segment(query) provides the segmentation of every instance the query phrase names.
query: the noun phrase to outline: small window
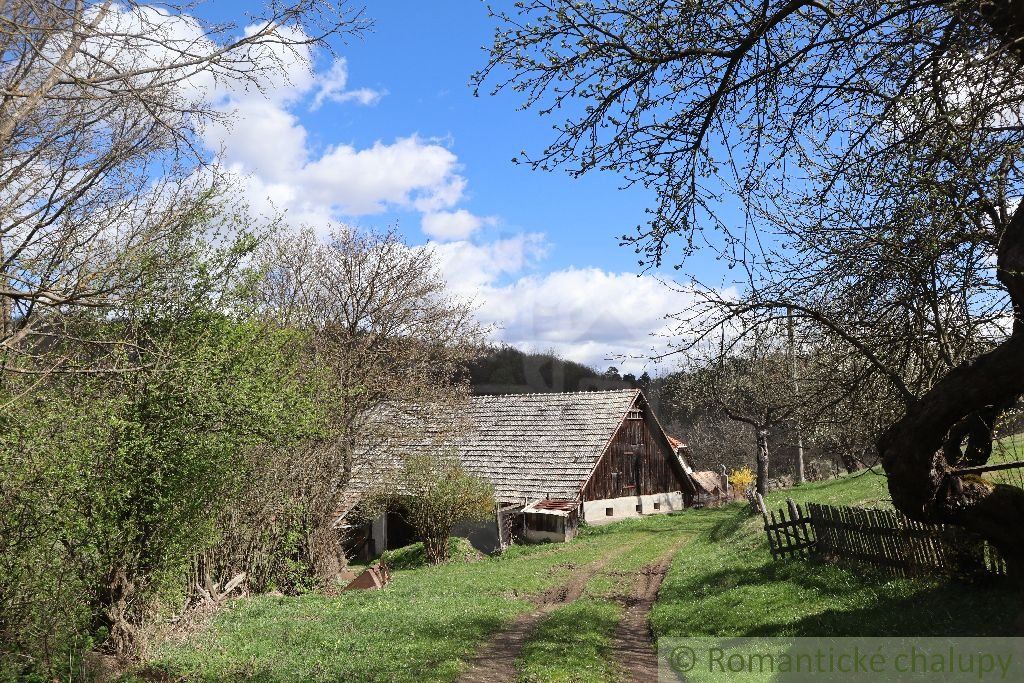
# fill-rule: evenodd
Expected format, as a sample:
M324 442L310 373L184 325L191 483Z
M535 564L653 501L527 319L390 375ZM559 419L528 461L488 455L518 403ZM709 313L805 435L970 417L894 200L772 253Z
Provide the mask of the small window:
M653 509L656 510L660 510L660 504L659 502L655 502L654 504L653 502Z
M635 506L635 509L637 513L641 513L642 511L642 506L639 504Z
M606 516L613 516L614 514L614 508L610 507L609 507L607 508L606 509Z

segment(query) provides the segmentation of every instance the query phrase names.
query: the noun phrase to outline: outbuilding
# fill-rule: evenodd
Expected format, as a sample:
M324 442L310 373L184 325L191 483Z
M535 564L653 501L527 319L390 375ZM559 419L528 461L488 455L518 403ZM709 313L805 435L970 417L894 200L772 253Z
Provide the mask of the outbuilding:
M472 397L466 406L467 430L449 444L467 471L493 483L497 505L493 521L464 525L455 531L485 552L493 552L516 540L539 541L564 541L572 539L581 520L593 524L681 510L692 504L699 490L687 460L666 434L643 393L636 389L588 392L481 395ZM380 552L409 540L400 520L389 514L364 529L368 553Z

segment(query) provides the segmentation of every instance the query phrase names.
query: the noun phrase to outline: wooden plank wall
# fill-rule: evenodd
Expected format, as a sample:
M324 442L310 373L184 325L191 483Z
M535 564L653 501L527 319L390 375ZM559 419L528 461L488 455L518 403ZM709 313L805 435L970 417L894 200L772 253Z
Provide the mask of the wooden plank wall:
M607 499L635 495L648 495L682 490L686 494L687 490L678 479L668 459L676 457L659 438L646 408L638 408L639 418L628 418L623 421L583 490L582 501ZM631 467L634 472L632 477L628 471Z

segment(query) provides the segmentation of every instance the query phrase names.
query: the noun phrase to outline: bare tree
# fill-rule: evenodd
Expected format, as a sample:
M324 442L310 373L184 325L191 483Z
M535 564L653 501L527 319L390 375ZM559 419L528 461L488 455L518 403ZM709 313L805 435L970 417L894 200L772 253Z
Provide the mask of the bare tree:
M1022 186L1024 20L1014 1L822 3L807 0L709 5L685 1L528 0L511 13L495 12L499 22L489 64L478 76L515 89L544 114L566 112L549 147L525 161L540 169L564 165L574 174L609 168L658 191L650 222L627 239L650 265L658 265L669 255L712 249L739 266L747 293L739 303L708 294L731 324L768 324L790 307L799 320L817 326L867 364L871 381L880 378L891 386L901 413L877 441L895 505L914 519L961 524L993 540L1018 572L1024 565L1024 537L1016 521L1024 510L1024 490L957 476L957 466L985 461L991 449L993 416L1024 391L1024 255L1024 211L1017 208ZM731 199L746 211L739 228L721 208Z
M687 374L679 392L682 400L714 407L730 420L747 425L755 436L756 492L767 496L770 458L769 437L772 431L797 417L802 406L793 386L790 375L790 362L784 346L777 344L781 339L763 335L757 335L746 339L738 340L733 344L735 351L730 354L721 351L708 360L700 363Z
M60 316L77 308L114 306L129 297L166 234L201 208L217 172L197 170L211 161L198 139L204 125L229 115L215 106L216 95L236 89L259 89L284 75L298 56L317 46L327 46L330 36L361 30L365 25L358 10L307 0L271 4L246 18L246 24L205 22L187 13L193 4L169 1L158 5L107 1L11 0L0 7L0 355L31 352L23 342L32 331L60 334Z
M393 463L393 444L414 441L419 433L453 423L470 391L464 368L482 351L486 330L475 321L472 304L449 296L431 250L406 245L395 232L374 233L339 227L325 243L311 230L283 234L266 245L261 256L265 275L260 285L260 310L279 325L310 332L310 372L318 375L325 388L320 400L328 422L323 440L312 442L298 455L309 515L312 555L321 557L319 574L332 575L339 553L332 524L347 503L345 494L356 467L388 469Z

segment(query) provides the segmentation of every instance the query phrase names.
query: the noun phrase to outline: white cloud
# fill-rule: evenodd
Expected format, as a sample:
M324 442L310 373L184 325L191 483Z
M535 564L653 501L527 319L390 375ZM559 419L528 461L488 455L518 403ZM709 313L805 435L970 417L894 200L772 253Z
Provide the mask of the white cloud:
M296 177L307 191L346 215L362 215L382 212L390 205L405 207L436 206L446 209L461 199L466 181L455 172L459 162L454 153L442 146L428 142L414 135L386 144L378 141L372 146L361 150L349 145L332 146L319 158L296 170Z
M354 102L366 106L375 104L387 93L365 87L352 90L347 90L348 76L348 68L347 61L343 58L337 58L326 73L320 75L317 79L317 91L310 108L316 111L326 100L338 103Z
M262 186L277 185L288 190L279 193L280 208L293 215L301 204L320 204L320 213L336 217L375 214L395 207L427 211L438 211L450 208L463 198L466 182L459 172L458 157L446 147L415 135L398 138L391 142L378 141L365 149L346 144L329 146L318 154L309 146L307 130L283 102L254 97L232 98L225 106L235 114L229 125L212 125L204 135L210 150L222 150L223 161L241 177L248 176L246 192L250 195Z
M342 143L316 148L297 113L304 102L314 109L326 102L373 104L382 94L367 88L349 89L348 64L339 58L324 74L311 72L312 56L301 51L281 56L284 72L251 90L215 90L210 99L235 115L232 126L213 125L205 134L209 149L222 151L227 170L244 181L244 196L255 211L285 210L291 223L325 227L332 221L399 208L421 212L421 226L454 293L477 301L480 321L496 325L495 338L527 349L552 350L567 358L603 368L612 361L623 370L640 372L645 361L623 362L618 356L644 358L667 347L661 335L671 330L666 315L686 309L690 298L649 276L573 267L540 275L536 270L550 248L544 234L533 232L480 241L480 228L497 221L458 207L468 185L456 156L445 144L413 134L363 147Z
M290 221L335 219L380 213L393 208L411 209L421 212L440 212L451 208L462 199L466 186L456 155L443 144L414 134L360 148L350 144L335 144L319 149L311 144L307 130L296 112L311 96L313 109L326 101L372 103L382 94L367 88L348 89L348 71L345 59L337 59L325 73L313 72L313 55L302 46L292 51L273 44L258 49L277 51L272 56L279 69L261 75L256 84L247 88L233 83L196 85L196 90L230 116L227 121L211 124L204 132L204 142L211 151L220 154L223 164L242 183L242 191L253 207L271 200L276 209L285 212Z
M541 233L523 233L481 244L462 241L431 244L441 271L445 276L450 290L457 295L480 300L488 294L498 280L506 276L516 275L533 266L547 253L548 244Z
M476 216L463 208L455 211L427 213L422 218L422 231L429 237L439 241L466 240L485 224L492 225L497 223L496 218Z
M622 356L643 359L667 349L665 336L671 329L665 316L686 308L690 298L650 276L610 272L595 268L569 268L538 277L525 277L508 286L490 288L481 316L502 325L501 339L510 343L539 350L552 349L567 358L602 368L610 358ZM630 364L616 361L618 366L643 365L641 359Z
M547 252L547 244L543 235L534 233L515 236L480 245L464 241L450 242L433 246L452 292L477 301L480 322L495 325L495 339L526 349L541 351L552 350L563 357L600 368L613 364L627 371L641 372L652 354L665 352L672 323L666 316L687 309L694 299L683 289L670 287L653 276L610 272L597 268L569 268L540 275L529 272Z

